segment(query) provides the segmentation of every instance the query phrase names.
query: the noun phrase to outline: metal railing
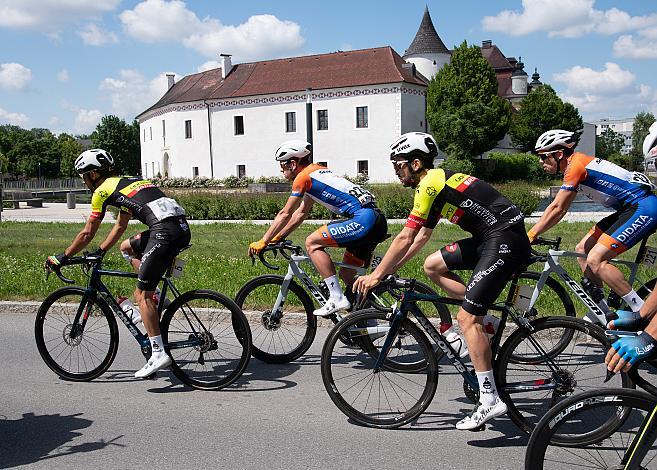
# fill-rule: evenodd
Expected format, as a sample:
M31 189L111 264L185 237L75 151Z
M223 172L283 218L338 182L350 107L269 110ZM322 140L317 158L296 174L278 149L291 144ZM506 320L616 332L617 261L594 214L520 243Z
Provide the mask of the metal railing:
M13 181L3 180L3 186L6 191L19 190L30 191L46 189L62 190L71 189L85 189L84 183L81 178L68 178L66 179L44 179L22 180Z

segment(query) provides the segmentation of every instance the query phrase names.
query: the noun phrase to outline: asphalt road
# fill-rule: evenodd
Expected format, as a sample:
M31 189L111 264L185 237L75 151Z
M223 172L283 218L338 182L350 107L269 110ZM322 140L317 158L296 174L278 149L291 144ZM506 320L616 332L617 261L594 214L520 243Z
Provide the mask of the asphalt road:
M406 468L423 469L522 469L527 440L507 418L500 418L489 425L484 432L455 431L454 424L472 406L463 396L461 378L449 367L442 370L434 403L415 424L396 430L375 430L352 424L331 402L322 385L319 363L322 342L328 330L322 329L308 354L290 365L271 366L252 359L246 372L236 384L220 392L196 391L183 386L171 373L161 373L155 380L139 381L132 378L132 373L144 364L133 338L122 333L117 359L106 374L90 383L74 383L61 380L42 362L33 340L33 316L0 312L0 468L114 469L119 468L165 468L294 469L301 468L334 469Z

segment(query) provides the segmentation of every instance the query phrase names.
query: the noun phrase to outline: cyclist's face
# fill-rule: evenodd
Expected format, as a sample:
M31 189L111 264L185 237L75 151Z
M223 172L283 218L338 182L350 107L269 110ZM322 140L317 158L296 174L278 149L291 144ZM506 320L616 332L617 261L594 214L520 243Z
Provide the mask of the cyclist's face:
M297 166L297 162L291 159L280 163L281 170L282 176L289 181L293 181L295 176L295 171Z
M540 160L541 160L544 171L552 175L557 174L558 161L557 159L563 156L563 152L560 150L555 151L540 153L538 155Z
M416 175L412 170L411 163L405 160L393 160L392 162L395 173L399 180L401 184L405 187L414 187L417 183L417 179Z

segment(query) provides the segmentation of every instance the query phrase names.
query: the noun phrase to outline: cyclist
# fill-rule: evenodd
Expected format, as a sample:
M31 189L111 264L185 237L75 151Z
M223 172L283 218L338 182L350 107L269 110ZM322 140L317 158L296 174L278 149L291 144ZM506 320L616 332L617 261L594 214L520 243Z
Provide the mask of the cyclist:
M92 211L84 228L61 254L48 257L46 267L58 267L66 263L67 259L85 248L96 235L109 204L120 209L116 223L95 254L101 257L119 240L127 228L129 221L133 216L150 228L128 240L130 249L124 249L124 255L139 258L137 285L134 295L140 309L142 320L149 336L153 353L144 367L135 373L135 377L144 378L171 364L171 358L166 354L160 331L159 320L153 297L157 284L180 250L189 244L191 235L183 210L175 200L169 198L151 182L137 177L116 176L113 167L114 161L109 153L101 149L93 149L82 152L74 163L76 172L81 175L86 186L93 191L91 206Z
M283 176L292 183L292 192L284 207L277 215L269 228L260 240L249 244L249 256L257 254L269 244L284 239L298 227L308 216L315 201L344 218L322 226L307 237L305 244L309 256L328 287L330 295L325 305L314 311L316 316L327 316L339 310L349 309L351 304L341 289L333 263L328 253L324 251L326 247L345 247L346 251L343 258L345 263L361 267L369 263L374 249L387 235L387 220L376 206L374 196L368 191L342 177L336 175L324 166L310 163L312 149L310 143L299 140L285 141L276 151L275 159L279 162ZM342 268L340 276L349 288L356 274L354 270Z
M586 278L600 289L603 281L613 289L633 311L639 311L643 302L625 279L622 272L608 261L650 235L657 225L657 197L652 192L654 186L644 174L637 172L630 172L615 164L574 150L579 138L579 133L556 129L543 133L536 142L535 149L546 172L553 175L563 171L564 177L561 189L545 210L541 218L528 232L530 242L559 222L566 213L578 191L606 207L614 208L615 212L599 221L577 245L576 251L587 256L578 260Z
M635 364L654 356L657 351L657 317L657 294L653 291L638 312L620 310L616 312L617 318L608 324L608 328L612 329L632 331L643 330L641 334L634 336L622 336L613 343L606 357L606 362L610 371L615 372L622 371L626 372ZM643 152L646 159L657 157L657 121L650 126L649 133L645 138L643 144Z
M414 131L403 135L390 146L390 157L396 174L403 186L415 188L414 205L405 226L392 243L380 264L370 275L359 277L354 284L354 290L364 295L387 275L394 272L419 251L429 239L440 218L444 218L471 233L472 237L447 245L427 258L424 264L425 273L453 297L464 299L457 318L465 339L480 386L480 402L473 414L459 421L455 427L467 430L475 429L491 419L507 412L507 406L498 396L492 369L492 351L483 327L483 319L489 305L497 298L512 275L528 259L530 247L524 228L523 215L518 208L486 182L469 175L440 168L434 169L433 161L437 154L437 144L431 135ZM451 270L470 269L474 272L467 285Z

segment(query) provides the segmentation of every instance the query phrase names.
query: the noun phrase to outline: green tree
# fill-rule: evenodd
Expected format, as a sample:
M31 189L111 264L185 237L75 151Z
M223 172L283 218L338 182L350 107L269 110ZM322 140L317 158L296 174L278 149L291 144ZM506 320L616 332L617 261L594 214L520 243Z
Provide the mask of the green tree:
M440 148L453 158L469 160L493 148L508 130L511 113L510 103L497 95L498 84L494 70L483 57L479 48L475 46L469 46L465 41L454 49L450 63L444 66L429 83L427 94L427 118L434 136Z
M553 88L548 85L543 85L532 90L523 100L519 110L513 117L509 130L513 145L525 152L533 151L538 137L544 132L551 129L561 129L573 131L583 128L583 121L578 111L572 104L563 102L557 95Z
M624 144L625 138L620 134L614 131L610 128L608 128L596 138L596 155L597 157L609 160L612 155L616 156L619 155Z
M133 121L131 125L116 116L108 115L102 118L101 122L91 136L94 148L101 148L110 152L115 162L115 167L118 173L128 175L135 175L139 173L140 169L140 154L139 125L137 121Z
M649 112L639 112L634 119L632 135L632 149L629 156L631 160L632 170L638 170L643 171L643 162L644 158L642 146L645 138L649 132L649 128L655 120L655 116Z
M83 151L83 147L75 138L68 134L62 133L57 138L57 145L60 155L60 175L66 177L75 177L77 174L74 168L74 163L79 154Z

